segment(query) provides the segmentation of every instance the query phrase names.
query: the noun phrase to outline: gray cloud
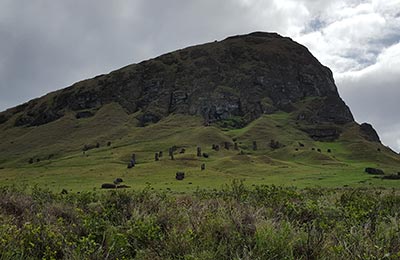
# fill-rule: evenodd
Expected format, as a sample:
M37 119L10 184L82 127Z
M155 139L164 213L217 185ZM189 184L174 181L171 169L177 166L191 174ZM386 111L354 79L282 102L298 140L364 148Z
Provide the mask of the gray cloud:
M400 151L400 115L397 111L399 106L398 104L400 95L399 85L400 79L400 42L387 48L377 57L377 63L359 71L343 73L338 75L337 79L338 83L341 87L341 91L347 102L352 105L352 110L355 115L357 120L361 122L367 121L372 122L377 129L381 134L383 142L389 145L396 150Z
M398 81L397 77L391 84L382 85L379 80L389 68L383 66L378 73L373 71L350 75L346 72L357 72L383 62L379 57L384 49L397 43L400 38L400 19L398 12L400 5L397 1L369 0L362 1L344 0L340 1L300 0L234 0L230 1L216 0L189 1L183 0L160 1L154 0L138 0L134 1L122 0L111 1L103 0L86 0L52 1L48 0L30 1L0 0L0 104L0 111L46 93L69 85L77 81L113 70L123 66L191 45L225 38L230 35L247 33L253 31L273 31L292 37L309 48L319 60L333 70L340 91L358 120L371 122L376 125L385 143L400 150L397 145L400 129L398 118L391 116L393 105L381 104L377 110L382 111L379 115L370 110L370 101L377 97L374 93L379 88L379 101L399 97L398 90L394 87ZM358 98L361 94L366 96L362 99ZM372 82L371 77L377 80Z

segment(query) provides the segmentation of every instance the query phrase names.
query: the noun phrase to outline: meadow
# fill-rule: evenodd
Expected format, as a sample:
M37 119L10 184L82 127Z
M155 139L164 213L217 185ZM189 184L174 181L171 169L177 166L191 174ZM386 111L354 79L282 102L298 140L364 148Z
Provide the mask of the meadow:
M173 115L155 124L144 127L136 127L134 115L128 116L116 106L110 105L105 109L100 111L92 118L77 120L69 116L45 125L32 128L10 128L6 125L2 126L0 137L7 141L0 143L0 185L38 185L56 192L66 189L71 192L77 192L98 190L102 184L111 182L116 178L122 178L127 186L139 190L151 185L153 189L160 191L170 190L180 192L191 192L197 189L218 189L236 179L244 180L249 185L276 185L304 187L391 187L395 188L399 187L398 181L382 179L364 172L365 167L374 167L382 169L388 174L395 174L400 171L399 155L378 143L368 142L357 134L357 125L346 127L339 139L332 142L320 142L310 139L288 112L265 115L242 128L231 128L229 120L222 125L204 126L201 118L178 115ZM133 169L126 169L133 152L136 156L137 164ZM274 150L269 146L271 140L277 140L285 146ZM185 171L185 180L175 181L176 171ZM207 153L208 158L195 156L197 147L201 147L203 153ZM84 145L94 145L98 143L100 147L82 152ZM173 161L168 156L168 148L176 146ZM164 151L159 161L154 161L154 153ZM213 144L219 144L221 148L218 152L211 148ZM257 150L252 149L253 140L257 142ZM230 143L230 149L224 149L224 142ZM235 141L238 145L238 150L232 149ZM204 172L200 167L204 162L205 166ZM180 149L185 149L185 153L180 153Z

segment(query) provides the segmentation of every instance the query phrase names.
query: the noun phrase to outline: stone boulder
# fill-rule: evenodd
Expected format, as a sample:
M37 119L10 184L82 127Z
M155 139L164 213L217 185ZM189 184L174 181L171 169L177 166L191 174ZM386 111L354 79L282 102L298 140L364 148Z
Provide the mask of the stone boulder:
M373 128L371 124L366 123L362 123L360 126L360 132L363 137L367 140L372 142L376 142L380 143L380 139L377 133L374 128Z
M176 180L183 180L185 177L185 173L183 172L177 172L176 175Z
M116 188L116 185L111 183L105 183L101 185L101 188L104 189L112 189Z
M370 167L366 167L368 168L365 168L365 172L369 174L376 175L384 175L384 171L380 169Z

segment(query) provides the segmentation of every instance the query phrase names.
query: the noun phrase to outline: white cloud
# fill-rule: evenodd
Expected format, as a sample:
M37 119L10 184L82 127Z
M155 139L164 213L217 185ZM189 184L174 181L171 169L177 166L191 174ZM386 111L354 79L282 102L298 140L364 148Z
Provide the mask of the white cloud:
M358 71L351 71L339 74L336 77L337 84L340 88L342 96L350 104L356 119L360 122L366 121L371 122L380 134L383 142L395 149L400 150L395 141L400 138L400 114L398 113L400 94L399 84L400 80L400 42L383 50L381 54L377 57L376 63Z
M399 86L400 78L400 1L396 0L389 1L380 0L350 1L337 1L324 8L315 9L310 15L313 19L302 31L293 38L306 46L324 64L332 69L340 93L350 107L357 121L362 122L366 121L372 123L380 135L383 142L400 151L397 141L400 137L400 117L397 113L400 96L400 90Z

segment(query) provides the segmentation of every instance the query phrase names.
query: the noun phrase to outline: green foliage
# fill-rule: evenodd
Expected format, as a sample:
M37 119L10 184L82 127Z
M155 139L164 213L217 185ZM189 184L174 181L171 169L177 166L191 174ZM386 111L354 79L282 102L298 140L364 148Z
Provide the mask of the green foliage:
M396 190L376 189L302 189L273 186L256 186L249 190L242 181L235 181L221 190L198 190L192 195L169 194L151 191L150 187L137 192L115 191L100 193L89 192L59 195L47 190L37 188L27 191L16 188L5 187L0 190L0 259L211 259L398 259L400 255L400 219L398 213L400 206L400 196Z
M217 125L222 128L225 129L236 129L243 128L246 124L245 120L241 117L238 116L234 117L233 116L228 118L217 122Z

